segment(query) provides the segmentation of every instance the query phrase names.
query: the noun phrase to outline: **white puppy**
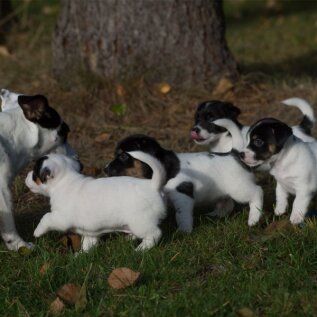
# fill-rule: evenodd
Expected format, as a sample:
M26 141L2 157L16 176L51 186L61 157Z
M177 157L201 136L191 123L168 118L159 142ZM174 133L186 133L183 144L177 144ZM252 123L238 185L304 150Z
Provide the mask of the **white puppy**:
M259 220L261 213L263 201L262 189L255 184L254 176L248 167L239 160L234 153L215 154L206 152L192 153L178 153L162 148L158 142L153 138L143 135L133 135L124 139L117 145L115 153L115 159L109 163L104 171L110 176L126 175L132 167L134 169L138 162L128 154L131 151L142 151L151 155L161 161L167 172L167 182L164 188L164 192L176 211L176 219L179 229L186 232L191 232L193 227L193 211L194 207L210 211L211 206L219 200L229 196L234 200L240 203L248 203L250 208L248 223L250 226L256 224ZM231 211L233 207L232 200L226 200L225 211L216 209L211 215L220 215ZM152 174L151 169L143 163L141 167L142 176L146 178L150 178ZM238 137L234 142L239 149L243 144L243 139Z
M158 225L167 213L164 201L160 192L165 182L165 170L161 163L153 157L142 152L135 151L128 154L146 163L153 169L153 176L151 180L129 177L103 178L96 179L79 174L73 160L62 155L50 154L40 159L36 164L33 171L29 172L26 179L26 184L32 192L43 194L50 197L51 212L44 215L34 232L34 237L39 237L51 230L64 231L70 230L83 236L82 250L87 251L98 242L99 237L103 234L115 231L125 232L143 240L136 250L144 250L153 247L159 240L161 236L161 231Z
M275 119L267 118L259 121L250 127L247 136L247 146L240 154L241 159L250 166L255 167L267 163L270 167L270 173L277 180L275 214L280 215L286 212L289 194L295 195L295 199L293 203L290 221L294 224L300 223L304 220L310 201L317 189L317 142L305 143L294 135L291 128L284 123Z
M0 95L4 102L3 106L5 111L0 113L0 173L1 177L0 194L0 229L1 235L9 250L16 250L22 246L30 247L31 245L23 241L16 231L12 210L12 202L10 190L10 186L16 175L31 161L38 158L47 153L66 143L67 136L69 129L67 125L53 108L49 106L47 99L41 95L29 96L12 93L6 90L2 90ZM12 106L18 104L18 107Z

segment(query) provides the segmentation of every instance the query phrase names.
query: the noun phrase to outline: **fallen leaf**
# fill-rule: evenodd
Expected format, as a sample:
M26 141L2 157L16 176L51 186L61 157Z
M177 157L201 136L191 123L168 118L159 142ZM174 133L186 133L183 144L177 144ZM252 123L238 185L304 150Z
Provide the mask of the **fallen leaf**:
M290 222L288 219L282 219L284 220L274 221L267 226L264 230L264 234L270 236L271 236L282 231L294 231L295 229L295 228Z
M67 249L73 251L71 252L76 252L80 250L81 248L81 239L80 235L71 233L70 233L63 235L61 239L60 240L61 242Z
M115 289L121 289L126 288L133 285L138 279L140 275L140 272L136 272L128 268L122 267L124 268L117 268L112 271L108 278L108 282L111 287Z
M95 141L99 143L102 143L109 140L110 136L110 133L105 133L107 132L103 133L102 133L95 137Z
M120 84L119 84L117 85L116 86L116 94L119 96L123 96L125 95L125 91L124 87Z
M50 312L55 315L59 314L64 310L65 306L63 302L63 301L59 300L61 299L57 297L50 305Z
M41 267L39 271L41 275L44 275L48 270L50 266L51 265L47 262L45 262Z
M3 56L9 56L11 55L7 47L5 46L0 45L0 55Z
M18 251L19 255L24 256L28 256L32 253L32 249L28 248L24 246L23 246L19 248Z
M227 78L222 78L218 83L214 89L213 92L215 95L223 95L233 88L233 84L231 80Z
M249 308L245 307L243 308L242 308L236 311L236 315L239 317L256 317L255 313Z
M80 297L81 286L77 284L69 283L64 285L57 291L57 293L58 297L65 301L66 303L71 304L75 304L79 301Z
M114 113L118 115L124 115L126 113L127 109L127 108L126 104L122 104L124 103L120 104L115 104L111 106L110 110Z
M171 90L171 86L167 83L162 83L158 85L158 87L159 91L163 94L166 94L170 92Z

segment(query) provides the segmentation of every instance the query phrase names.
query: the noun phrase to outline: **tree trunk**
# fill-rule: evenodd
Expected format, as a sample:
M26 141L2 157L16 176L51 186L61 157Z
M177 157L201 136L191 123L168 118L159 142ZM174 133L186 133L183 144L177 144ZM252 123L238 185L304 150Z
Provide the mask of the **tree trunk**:
M225 24L221 0L80 0L76 1L62 0L62 5L53 40L53 59L54 71L58 78L62 78L80 70L89 70L106 78L122 79L126 77L143 76L152 83L167 82L173 85L186 87L203 86L211 88L222 78L228 78L234 80L237 76L237 69L235 61L229 51L225 39Z
M13 12L11 2L10 0L1 0L0 3L0 43L4 43L6 35L8 34L15 19L14 15L13 17Z

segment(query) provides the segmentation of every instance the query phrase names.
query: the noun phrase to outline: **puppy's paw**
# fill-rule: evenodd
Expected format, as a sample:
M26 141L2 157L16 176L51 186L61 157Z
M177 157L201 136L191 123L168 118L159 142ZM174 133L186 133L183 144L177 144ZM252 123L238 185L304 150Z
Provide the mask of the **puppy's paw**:
M18 239L13 241L7 242L6 241L6 245L8 249L13 251L17 251L21 248L24 247L28 249L32 249L34 248L34 244L30 242L25 242L25 241L21 239Z
M184 233L190 234L191 233L193 229L192 225L189 225L181 224L178 226L178 230Z
M35 230L33 234L34 237L37 238L38 238L44 234L43 230L39 227L41 226L38 226Z
M278 216L283 215L286 211L286 209L284 209L284 210L279 208L275 208L274 210L274 214Z
M260 217L260 214L255 215L251 215L250 213L248 221L248 226L252 226L256 225L259 221Z
M304 216L301 214L292 214L290 218L290 222L295 225L302 223L304 220Z

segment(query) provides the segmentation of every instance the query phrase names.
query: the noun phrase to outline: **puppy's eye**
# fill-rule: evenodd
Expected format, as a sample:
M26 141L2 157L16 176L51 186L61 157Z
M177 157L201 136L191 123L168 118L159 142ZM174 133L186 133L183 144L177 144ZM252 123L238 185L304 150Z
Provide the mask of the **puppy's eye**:
M128 154L124 152L125 153L123 153L120 155L120 159L121 161L125 161L129 159L129 155Z
M261 147L264 143L264 141L260 139L255 139L254 141L253 139L253 144L257 147Z

